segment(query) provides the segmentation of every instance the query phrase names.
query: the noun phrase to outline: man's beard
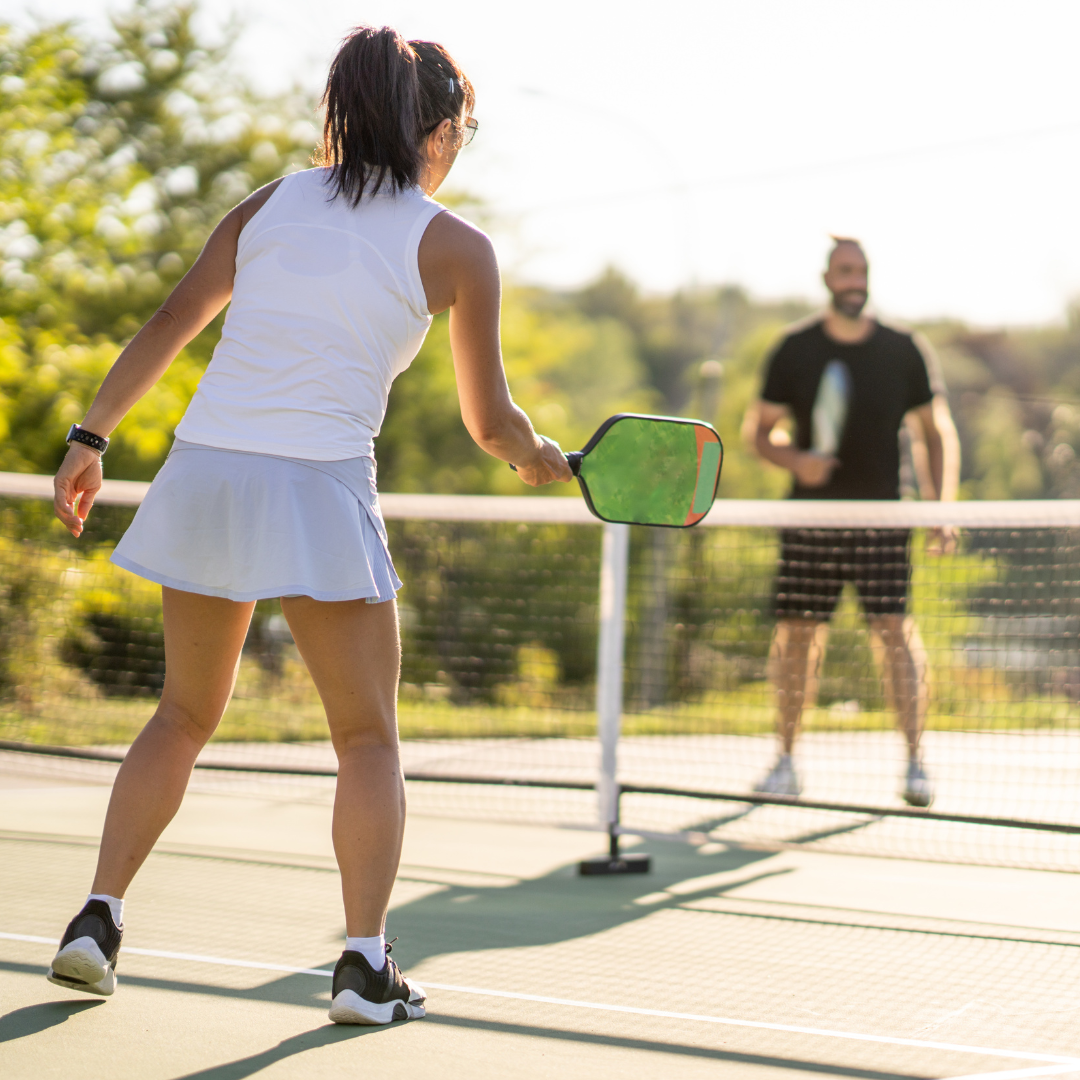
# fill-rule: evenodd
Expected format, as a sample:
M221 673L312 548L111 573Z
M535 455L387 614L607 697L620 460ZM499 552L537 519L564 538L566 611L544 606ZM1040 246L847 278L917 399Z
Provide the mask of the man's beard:
M856 319L862 312L868 300L868 293L858 290L849 290L839 293L833 294L833 306L838 313L850 319Z

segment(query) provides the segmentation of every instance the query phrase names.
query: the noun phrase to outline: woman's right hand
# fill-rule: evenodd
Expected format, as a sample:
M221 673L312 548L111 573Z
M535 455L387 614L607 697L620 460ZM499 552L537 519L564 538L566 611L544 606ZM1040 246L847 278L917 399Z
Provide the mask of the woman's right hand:
M557 443L543 436L538 436L539 444L536 457L527 465L516 465L516 470L520 478L526 483L532 486L541 486L555 481L568 482L573 479L573 474L561 449Z
M83 524L102 485L103 477L100 454L83 444L74 442L69 445L68 451L54 480L54 509L57 516L73 536L78 537L83 530Z

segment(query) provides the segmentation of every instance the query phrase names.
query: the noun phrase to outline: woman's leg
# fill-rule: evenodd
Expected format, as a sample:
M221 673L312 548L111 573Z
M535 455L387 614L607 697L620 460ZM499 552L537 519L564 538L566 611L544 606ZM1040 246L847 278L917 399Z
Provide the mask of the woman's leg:
M308 667L324 704L339 765L333 824L333 840L341 875L348 936L373 937L383 933L385 916L399 861L405 817L405 794L398 752L396 702L400 657L396 602L368 604L364 601L320 602L307 597L282 598L282 608L300 652Z
M92 892L123 897L130 882L180 805L197 755L215 729L231 695L244 641L254 605L163 588L164 638L166 662L166 678L160 703L152 718L134 742L118 772L110 799Z

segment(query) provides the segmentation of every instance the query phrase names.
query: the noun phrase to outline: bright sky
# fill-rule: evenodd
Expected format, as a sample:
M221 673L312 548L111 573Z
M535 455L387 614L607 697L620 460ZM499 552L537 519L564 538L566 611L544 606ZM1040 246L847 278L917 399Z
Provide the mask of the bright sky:
M900 319L950 315L988 326L1060 319L1070 298L1080 296L1080 104L1075 75L1080 6L1073 0L684 0L548 0L536 4L486 0L213 0L214 19L233 11L246 19L239 59L258 86L269 91L296 81L318 88L341 35L355 22L392 23L408 36L441 40L477 85L480 132L454 169L449 185L481 195L495 212L493 233L504 267L519 279L560 286L580 284L613 263L650 290L690 284L741 283L757 296L821 298L820 271L830 232L860 236L870 255L877 308ZM98 20L111 5L105 0L33 0L32 11Z

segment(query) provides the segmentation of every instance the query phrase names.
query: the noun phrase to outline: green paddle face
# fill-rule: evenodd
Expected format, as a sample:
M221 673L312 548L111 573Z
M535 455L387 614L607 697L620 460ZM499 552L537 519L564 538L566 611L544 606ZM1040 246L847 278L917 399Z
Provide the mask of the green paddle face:
M720 474L723 452L717 432L705 422L666 417L620 414L608 420L594 435L576 463L579 482L591 511L605 521L676 527L692 526L702 519L712 506Z

